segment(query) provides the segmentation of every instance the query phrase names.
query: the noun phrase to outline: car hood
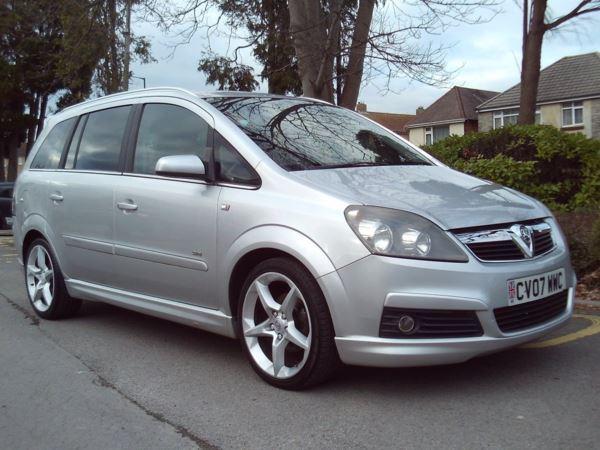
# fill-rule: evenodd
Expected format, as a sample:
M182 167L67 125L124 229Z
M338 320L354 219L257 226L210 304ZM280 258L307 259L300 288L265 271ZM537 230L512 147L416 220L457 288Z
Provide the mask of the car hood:
M327 192L344 196L362 204L392 208L413 212L428 218L444 228L451 229L521 221L549 216L549 212L541 203L521 193L494 183L476 178L443 166L379 166L336 169L323 169L291 172L297 177Z

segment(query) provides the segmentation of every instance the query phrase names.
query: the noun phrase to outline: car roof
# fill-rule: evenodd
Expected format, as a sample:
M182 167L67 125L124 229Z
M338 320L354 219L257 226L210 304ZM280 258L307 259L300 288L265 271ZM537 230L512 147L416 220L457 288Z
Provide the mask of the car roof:
M149 88L127 91L108 95L76 104L63 109L57 114L60 114L74 110L102 104L117 100L124 99L155 95L173 95L184 98L192 98L204 100L208 98L231 97L270 98L293 99L301 99L318 103L328 103L321 100L305 97L290 96L267 93L238 91L227 91L195 92L187 89L176 87L154 87Z

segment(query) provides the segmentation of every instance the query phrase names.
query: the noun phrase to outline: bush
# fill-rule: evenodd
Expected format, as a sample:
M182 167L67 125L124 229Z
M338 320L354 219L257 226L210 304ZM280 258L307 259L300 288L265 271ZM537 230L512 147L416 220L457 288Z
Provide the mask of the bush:
M600 212L582 211L570 212L558 213L556 217L564 233L570 249L572 262L576 273L581 276L600 268Z
M569 134L547 125L508 126L493 131L468 134L464 136L452 136L423 149L450 166L467 173L502 184L538 198L554 210L569 211L579 208L600 208L600 141L587 138L581 134Z

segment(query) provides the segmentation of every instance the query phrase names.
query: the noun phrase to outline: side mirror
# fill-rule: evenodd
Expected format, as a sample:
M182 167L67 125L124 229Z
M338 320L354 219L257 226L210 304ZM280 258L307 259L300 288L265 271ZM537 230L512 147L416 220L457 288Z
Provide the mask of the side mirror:
M173 155L163 157L158 160L155 167L155 173L158 175L179 178L187 178L204 179L206 176L206 172L204 164L200 158L196 155Z

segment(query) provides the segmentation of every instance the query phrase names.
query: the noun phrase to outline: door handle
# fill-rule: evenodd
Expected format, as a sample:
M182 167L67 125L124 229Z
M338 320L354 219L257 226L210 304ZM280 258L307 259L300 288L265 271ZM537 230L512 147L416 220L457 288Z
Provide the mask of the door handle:
M127 202L119 202L118 201L117 206L120 210L127 211L134 211L138 209L138 205L133 203Z
M64 198L61 194L55 193L51 194L50 193L49 197L52 201L57 202L61 202L65 199Z

